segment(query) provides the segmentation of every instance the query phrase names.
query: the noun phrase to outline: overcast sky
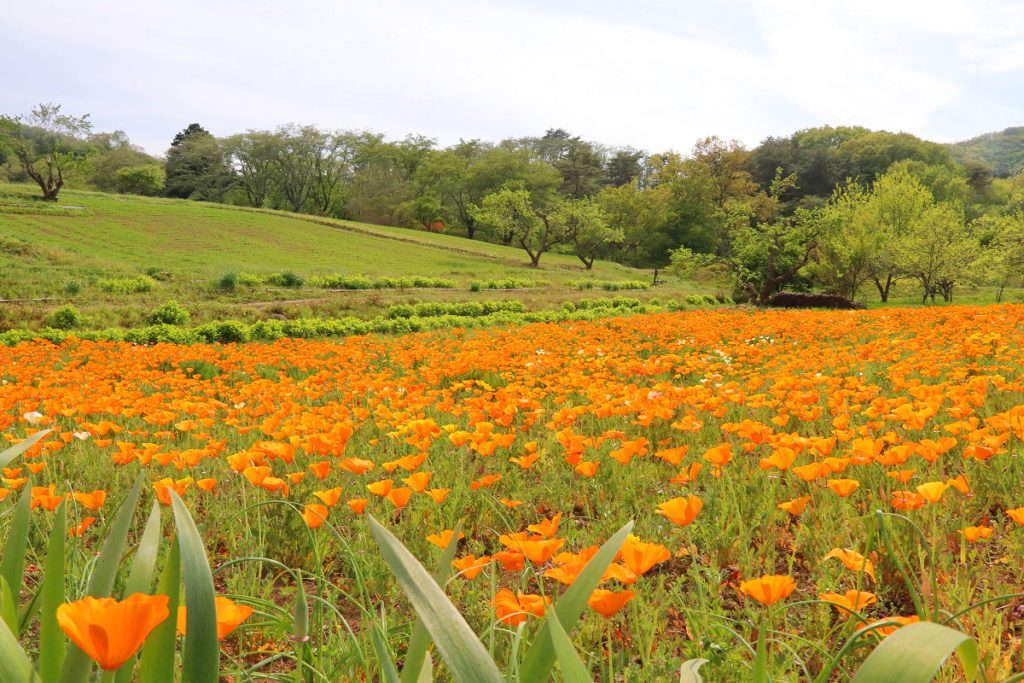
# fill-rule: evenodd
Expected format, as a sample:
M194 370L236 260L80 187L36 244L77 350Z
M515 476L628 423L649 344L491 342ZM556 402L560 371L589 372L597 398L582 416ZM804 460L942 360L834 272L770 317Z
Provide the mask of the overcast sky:
M755 0L476 0L351 2L346 0L53 0L44 3L10 1L0 14L0 113L26 112L38 101L63 103L66 113L90 113L97 131L123 130L151 153L163 154L175 132L196 121L218 136L291 122L377 131L394 138L417 132L449 144L461 138L498 139L538 134L559 126L590 140L657 151L690 149L698 138L713 134L754 145L767 136L825 124L904 130L935 141L949 142L1024 123L1024 3L1020 0L813 0L774 2Z

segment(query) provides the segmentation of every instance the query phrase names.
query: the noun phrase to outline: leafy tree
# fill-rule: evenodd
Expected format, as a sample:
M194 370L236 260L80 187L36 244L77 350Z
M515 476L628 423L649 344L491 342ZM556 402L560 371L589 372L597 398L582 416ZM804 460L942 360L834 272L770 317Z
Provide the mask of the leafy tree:
M245 193L247 204L254 207L263 207L268 204L278 182L279 169L277 164L281 140L274 132L251 130L226 138L222 142L225 153L230 160L236 172L239 186Z
M0 116L0 147L11 149L26 173L42 190L44 200L56 201L65 181L65 172L86 169L87 147L82 143L92 128L88 114L80 117L69 116L61 113L61 104L38 104L27 116Z
M479 208L475 211L476 219L496 230L504 243L517 242L526 252L533 266L537 267L542 256L553 246L564 241L566 221L564 210L565 200L540 204L528 190L508 187L484 197Z
M680 244L679 239L667 230L672 196L670 186L665 183L642 190L637 178L624 185L605 188L596 198L604 212L609 228L622 234L622 238L614 254L616 259L633 266L658 268L668 265L669 252Z
M903 269L898 250L905 237L915 230L923 215L934 203L931 193L904 168L897 168L877 180L863 208L864 214L860 219L867 221L882 238L885 248L879 249L870 266L870 278L876 285L883 303L887 301L892 285L908 275Z
M821 212L822 230L818 240L817 254L818 260L815 266L815 275L821 285L833 292L855 299L862 286L872 278L873 272L872 267L884 249L889 248L885 243L885 233L878 230L874 223L868 219L868 212L863 209L868 200L868 193L860 184L853 183L835 193L825 209Z
M574 244L576 254L587 270L591 270L600 250L607 245L621 242L623 238L623 231L609 225L606 215L598 201L589 198L565 200L558 209L566 238Z
M978 261L978 270L985 275L987 280L997 287L997 302L1001 301L1005 287L1014 281L1020 282L1024 277L1024 214L1015 214L997 217L983 217L974 223L974 234L990 234L991 238Z
M946 301L952 301L954 287L974 277L974 264L980 253L980 244L965 224L962 208L952 203L940 203L927 208L909 231L900 237L896 248L901 269L919 282L923 291L922 303L926 302L929 296L934 300L937 293L941 293Z
M794 175L784 177L780 168L767 195L767 205L764 211L764 219L743 227L737 231L730 254L723 259L730 267L738 293L744 293L756 305L764 305L773 294L791 283L808 263L817 246L817 240L822 230L821 210L813 211L799 209L791 216L778 217L777 212L778 199L795 185L796 180Z
M145 196L160 196L164 190L165 175L163 167L158 164L152 164L143 166L132 166L119 169L116 173L116 187L118 192L124 194L133 194Z
M561 192L569 197L580 199L594 195L606 184L607 176L605 172L603 159L593 144L576 139L572 139L566 146L563 155L554 163L554 168L562 177Z

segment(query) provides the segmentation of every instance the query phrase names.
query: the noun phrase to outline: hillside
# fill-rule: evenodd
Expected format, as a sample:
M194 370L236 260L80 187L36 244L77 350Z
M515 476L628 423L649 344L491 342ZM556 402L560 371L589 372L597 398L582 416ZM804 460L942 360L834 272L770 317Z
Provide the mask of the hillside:
M33 192L28 186L0 185L0 204L30 205L34 208L1 207L18 213L0 212L0 238L23 241L47 251L38 260L47 261L59 271L93 267L140 273L151 269L194 279L215 278L227 271L258 272L292 270L304 275L329 274L358 274L370 276L441 276L463 280L511 277L541 278L555 282L587 276L614 279L648 277L639 271L606 262L597 263L589 274L572 255L547 254L538 269L531 268L522 250L451 236L284 213L186 201L71 191L62 192L61 207L82 207L56 210L32 201ZM16 265L5 252L6 265Z
M1005 177L1016 174L1024 170L1024 127L1011 127L999 132L988 133L968 140L952 144L949 149L954 158L961 163L980 163L990 168L996 177Z

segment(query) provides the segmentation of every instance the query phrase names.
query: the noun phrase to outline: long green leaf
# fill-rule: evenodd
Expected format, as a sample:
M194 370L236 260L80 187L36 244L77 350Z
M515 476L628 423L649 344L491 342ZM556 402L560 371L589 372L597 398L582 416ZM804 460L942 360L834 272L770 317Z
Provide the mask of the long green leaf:
M217 683L219 676L220 651L218 638L214 584L204 544L197 528L184 503L172 489L171 495L177 533L181 546L182 570L185 585L186 631L182 669L182 683Z
M17 616L18 599L22 583L30 522L31 502L31 482L23 486L19 501L16 508L4 547L3 557L0 561L0 575L7 583L13 597L14 603L10 608ZM6 622L12 633L17 634L17 617L12 621ZM5 603L1 607L4 614L8 614L8 607Z
M569 639L558 618L553 614L548 618L551 637L557 661L565 683L592 683L593 679L577 653L575 648Z
M430 633L454 679L461 683L502 683L503 679L497 667L475 634L430 575L392 534L381 526L374 518L369 517L369 525L386 562L391 568L414 608Z
M35 671L29 658L18 642L15 636L5 623L0 622L0 683L39 683L40 679Z
M16 458L29 449L51 432L50 428L36 433L17 444L1 452L0 453L0 468L6 467Z
M401 675L401 683L416 683L420 677L420 671L425 662L430 663L428 651L430 644L429 633L421 618L417 618L410 639L406 653L405 665ZM454 528L452 537L444 550L432 575L435 582L443 589L456 551L462 526L461 520Z
M949 656L955 651L959 654L968 681L973 681L978 673L978 653L975 641L962 632L930 622L918 622L901 628L884 639L871 653L854 676L851 683L883 683L893 681L904 683L930 683Z
M378 623L373 623L371 627L373 648L376 655L381 675L381 680L387 683L400 683L399 675L395 664L380 634L380 629Z
M763 622L759 630L753 666L753 683L771 683L771 679L768 670L767 644L766 637L767 626Z
M18 620L17 602L6 579L0 576L0 619L9 630L14 631Z
M100 555L95 565L87 590L89 596L97 598L110 597L112 592L120 562L124 552L128 534L134 514L144 475L140 474L128 495L122 503L111 525ZM83 683L88 677L93 665L92 659L73 642L68 648L59 680L60 683Z
M137 548L124 593L125 598L136 593L151 594L154 573L158 554L161 528L161 516L158 502L154 501L147 523L140 542ZM134 671L137 655L132 655L117 672L115 676L115 683L130 683Z
M633 527L631 520L608 540L580 573L553 608L563 628L567 633L571 632L586 606L587 601L618 552ZM555 661L555 654L551 637L547 632L549 625L546 619L525 656L520 671L520 681L547 681Z
M680 668L680 676L679 683L703 683L703 679L699 673L699 668L710 661L707 659L697 658L684 661Z
M40 677L45 681L56 681L60 673L66 651L65 637L58 624L56 616L57 609L65 601L66 503L62 501L56 511L53 527L48 543L44 574L40 600L40 645L38 665Z
M166 621L157 626L144 643L140 657L138 683L173 683L175 670L174 664L176 641L176 627L178 606L180 602L181 572L180 547L176 537L171 546L157 589L157 594L169 596L168 607L171 615Z

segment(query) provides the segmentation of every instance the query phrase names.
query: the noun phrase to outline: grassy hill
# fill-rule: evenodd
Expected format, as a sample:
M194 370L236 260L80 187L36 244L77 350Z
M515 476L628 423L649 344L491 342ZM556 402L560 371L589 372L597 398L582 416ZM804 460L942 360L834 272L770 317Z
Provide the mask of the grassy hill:
M1003 177L1014 175L1024 170L1024 127L1012 127L999 132L988 133L950 146L950 151L954 158L961 163L975 162L988 166L996 176Z
M570 283L584 277L606 281L651 280L650 272L598 261L590 272L571 254L546 254L539 268L531 268L523 250L453 236L284 213L194 202L65 190L57 207L39 202L36 191L28 185L0 185L0 299L20 300L16 309L9 304L0 310L0 328L45 325L47 312L67 301L96 316L95 325L133 326L140 323L141 310L172 298L191 307L200 319L242 318L250 320L265 315L372 315L395 301L452 299L453 292L397 291L334 292L310 288L242 287L228 293L214 286L225 272L265 274L291 271L302 277L333 274L378 277L426 276L449 279L468 291L472 282L518 278L548 284L531 291L459 293L459 297L524 299L532 308L551 308L568 299L604 295L605 291L581 292ZM128 295L103 291L97 284L103 279L145 276L156 280L153 291ZM693 287L679 284L668 287L675 293L693 291Z

